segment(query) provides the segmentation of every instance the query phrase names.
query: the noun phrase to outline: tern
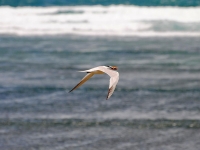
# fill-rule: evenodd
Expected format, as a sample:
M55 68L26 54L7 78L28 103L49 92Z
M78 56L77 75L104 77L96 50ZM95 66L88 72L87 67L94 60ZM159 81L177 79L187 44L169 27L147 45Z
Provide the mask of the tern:
M115 66L97 66L99 67L92 68L88 70L80 71L78 72L85 72L87 73L85 77L83 77L83 78L72 90L68 91L71 92L79 87L93 76L93 75L98 74L103 74L105 73L109 75L110 77L110 81L109 88L107 96L106 100L107 99L109 99L113 93L118 82L119 78L119 73L117 71L117 67Z

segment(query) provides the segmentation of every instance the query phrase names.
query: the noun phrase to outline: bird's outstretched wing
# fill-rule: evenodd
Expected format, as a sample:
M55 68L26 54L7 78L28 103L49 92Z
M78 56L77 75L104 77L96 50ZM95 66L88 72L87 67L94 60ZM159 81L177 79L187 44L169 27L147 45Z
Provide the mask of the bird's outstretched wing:
M71 92L82 85L84 83L91 78L94 74L92 73L87 73L85 77L71 90L68 92Z
M111 96L113 93L115 89L119 79L119 75L117 76L111 77L110 80L109 88L107 96L106 100L107 99L108 100Z
M109 88L107 96L106 100L107 99L109 99L113 93L115 89L119 79L119 73L116 71L112 70L105 66L100 66L95 68L97 68L97 69L109 75L110 77L110 81Z

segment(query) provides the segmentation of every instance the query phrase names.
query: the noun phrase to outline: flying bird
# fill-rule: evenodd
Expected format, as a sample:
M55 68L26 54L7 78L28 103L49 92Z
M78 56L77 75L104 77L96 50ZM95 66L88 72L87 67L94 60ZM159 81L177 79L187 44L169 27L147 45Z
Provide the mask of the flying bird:
M109 75L110 77L110 81L109 88L107 96L106 100L107 99L109 99L113 93L118 82L119 78L119 73L117 71L117 67L115 66L97 66L99 67L92 68L88 70L80 71L78 72L85 72L87 73L85 77L71 90L68 92L71 92L79 87L93 76L93 75L98 74L103 74L105 73Z

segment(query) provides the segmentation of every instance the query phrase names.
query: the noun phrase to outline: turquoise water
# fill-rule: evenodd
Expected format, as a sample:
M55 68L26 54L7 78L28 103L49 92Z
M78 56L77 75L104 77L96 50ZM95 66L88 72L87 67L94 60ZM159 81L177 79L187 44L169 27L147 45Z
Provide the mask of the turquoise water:
M183 6L185 7L198 6L200 5L200 1L198 0L189 0L191 1L185 0L179 0L181 1L171 0L141 0L143 1L137 0L108 0L110 1L102 0L39 0L41 1L35 0L22 0L8 1L0 0L0 5L4 5L19 6L43 6L62 5L116 5L123 4L130 5L149 6Z
M0 35L0 149L9 150L13 149L17 150L28 149L71 149L85 149L90 150L105 149L118 149L122 150L127 149L185 149L198 150L199 146L200 112L200 64L200 50L199 37L149 37L103 36L63 35L39 36L22 36ZM70 93L67 92L76 85L85 74L77 71L92 68L100 65L116 65L119 69L120 79L115 91L110 99L106 101L109 77L105 75L99 75L95 76L80 88Z

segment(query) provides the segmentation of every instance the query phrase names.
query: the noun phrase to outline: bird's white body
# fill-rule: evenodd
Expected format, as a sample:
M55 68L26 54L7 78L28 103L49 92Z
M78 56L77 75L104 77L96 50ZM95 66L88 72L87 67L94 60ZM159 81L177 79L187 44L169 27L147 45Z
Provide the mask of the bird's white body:
M87 75L73 88L70 92L79 87L89 79L95 74L103 74L105 73L109 75L110 77L110 81L108 93L107 98L108 100L113 93L118 82L119 78L119 73L115 70L117 70L117 67L111 66L100 66L98 67L92 68L88 70L80 71L81 72L87 72Z

